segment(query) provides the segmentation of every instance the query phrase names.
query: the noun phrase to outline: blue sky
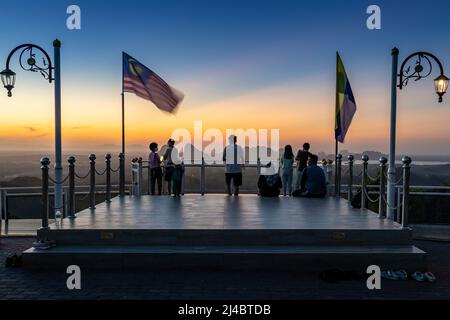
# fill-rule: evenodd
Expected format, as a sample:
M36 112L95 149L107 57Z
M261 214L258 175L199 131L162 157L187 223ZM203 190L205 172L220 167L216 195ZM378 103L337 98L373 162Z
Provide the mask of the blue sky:
M2 17L0 21L0 64L14 46L26 42L36 43L51 50L51 42L56 37L62 40L62 63L64 92L69 100L74 90L87 95L93 100L103 98L97 96L96 89L113 94L120 93L121 51L125 51L144 63L186 94L189 99L184 107L193 110L220 100L276 87L297 84L301 87L315 87L319 98L334 102L335 52L340 52L350 78L361 115L358 121L370 121L370 117L379 113L387 120L389 108L390 50L394 45L400 48L400 59L413 51L424 50L435 53L450 72L450 43L447 39L450 28L450 1L442 0L418 1L373 1L357 0L335 1L283 1L229 0L101 1L33 1L20 1L2 1ZM429 107L448 115L450 105L446 98L442 105L437 105L431 80L424 80L401 92L399 102L410 110L422 110ZM428 137L435 147L423 147L424 139L415 143L405 128L404 138L400 129L399 138L406 141L400 148L411 149L418 153L437 152L443 148L450 132L446 129L435 137ZM82 14L82 30L70 31L65 28L66 9L69 4L79 4ZM382 29L370 31L366 27L366 8L373 3L381 7ZM367 128L374 131L371 139L372 149L387 149L385 122ZM353 138L345 148L362 149L367 144L359 138L358 131L348 132ZM330 129L317 142L324 150L332 146L332 133ZM44 88L45 83L21 74L30 85ZM305 109L299 108L299 117L305 117ZM362 111L366 100L368 105L366 114ZM376 132L377 128L382 128L383 134ZM373 97L379 97L379 102L373 101ZM385 121L375 117L373 121ZM377 112L375 104L381 107ZM331 103L330 114L334 107Z

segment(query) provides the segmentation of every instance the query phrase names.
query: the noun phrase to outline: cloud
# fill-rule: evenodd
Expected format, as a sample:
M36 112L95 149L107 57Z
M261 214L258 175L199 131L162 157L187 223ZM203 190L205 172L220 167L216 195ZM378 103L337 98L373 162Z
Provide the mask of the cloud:
M30 126L23 126L22 128L29 130L31 132L35 132L38 130L34 127Z

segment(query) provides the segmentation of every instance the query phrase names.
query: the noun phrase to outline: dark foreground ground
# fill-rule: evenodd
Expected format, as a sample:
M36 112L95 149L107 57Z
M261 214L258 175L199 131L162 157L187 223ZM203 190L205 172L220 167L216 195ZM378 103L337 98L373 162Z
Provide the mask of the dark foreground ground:
M165 299L335 299L450 299L450 242L415 241L415 245L429 253L429 268L437 277L437 283L419 283L413 280L401 281L382 280L382 290L369 291L364 280L347 280L334 283L327 283L320 279L319 273L301 273L272 271L268 272L258 271L216 271L212 272L198 271L150 271L146 272L82 271L82 290L68 290L66 286L67 277L65 270L37 271L26 270L20 267L5 267L5 260L8 255L21 252L30 247L35 238L0 238L0 299Z

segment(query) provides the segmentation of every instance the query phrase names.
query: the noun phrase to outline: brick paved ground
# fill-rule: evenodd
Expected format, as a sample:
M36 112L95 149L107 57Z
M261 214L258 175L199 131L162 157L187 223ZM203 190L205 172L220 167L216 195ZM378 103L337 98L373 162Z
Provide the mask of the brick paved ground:
M248 271L238 272L225 271L209 272L156 271L143 272L82 271L82 290L70 291L66 289L66 277L65 270L43 271L32 271L21 268L5 268L4 261L9 254L18 253L31 246L33 238L0 238L0 299L450 299L450 242L416 241L415 245L429 252L429 268L438 278L437 283L420 283L410 280L402 282L382 280L382 290L376 291L366 290L365 281L356 280L346 281L332 284L324 282L314 273L309 274L290 272L252 272Z

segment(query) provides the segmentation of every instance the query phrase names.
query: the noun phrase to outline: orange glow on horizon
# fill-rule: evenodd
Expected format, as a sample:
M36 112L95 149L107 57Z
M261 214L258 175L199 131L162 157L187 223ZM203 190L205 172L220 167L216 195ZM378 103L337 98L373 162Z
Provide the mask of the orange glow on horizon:
M203 131L213 127L222 131L225 139L225 129L280 129L281 146L288 143L298 147L306 140L316 146L315 150L332 152L333 148L334 94L325 95L312 85L300 82L274 87L264 88L238 96L211 100L207 103L199 104L190 100L190 95L186 94L186 98L175 115L166 114L155 108L151 102L140 99L130 94L126 96L126 140L128 146L142 146L145 150L151 140L164 145L174 129L185 128L192 133L195 119L203 121ZM121 117L120 96L109 91L101 91L100 94L87 90L83 96L72 93L63 94L63 148L112 146L119 151L121 138ZM44 91L39 86L36 91L26 93L18 89L12 100L0 94L2 113L0 121L0 147L4 149L13 146L19 145L52 148L54 136L53 125L53 98L49 87ZM383 96L380 102L380 92L374 92L369 95L357 96L358 109L346 138L347 143L340 148L356 151L373 150L387 152L389 128L389 107ZM399 111L398 124L398 141L409 146L414 145L414 141L439 141L450 136L450 128L447 124L448 109L432 106L433 113L422 107Z

